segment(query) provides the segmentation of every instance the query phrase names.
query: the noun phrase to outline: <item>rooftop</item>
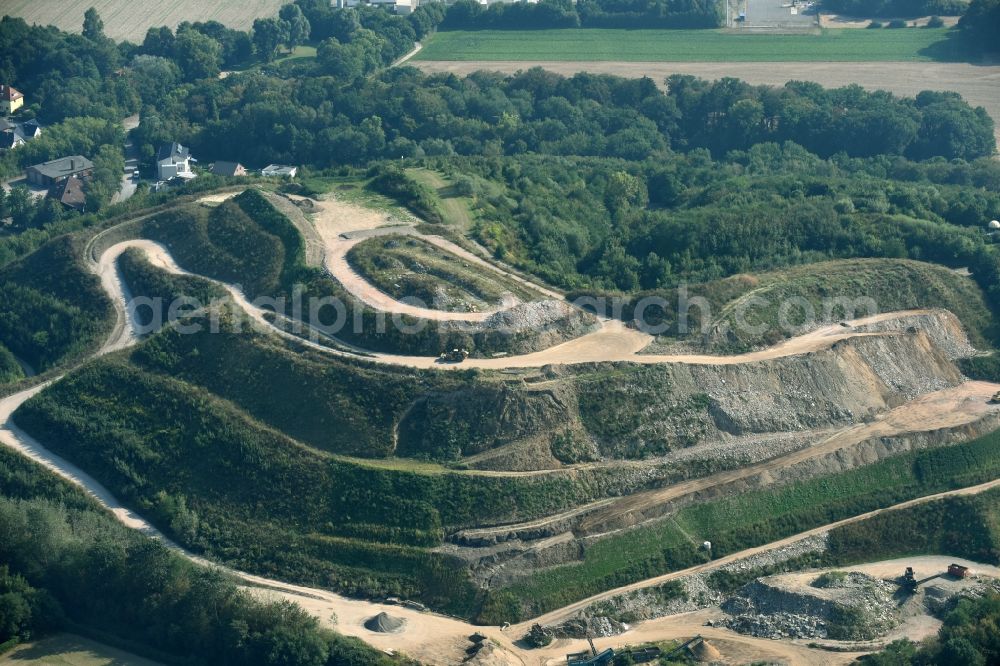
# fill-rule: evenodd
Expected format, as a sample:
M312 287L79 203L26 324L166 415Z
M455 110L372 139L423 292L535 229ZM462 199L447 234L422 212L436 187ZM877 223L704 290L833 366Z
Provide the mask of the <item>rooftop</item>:
M86 202L86 197L83 180L75 176L71 176L56 184L49 192L48 196L59 201L65 205L80 210L84 210Z
M84 157L79 155L74 155L60 158L39 164L33 165L28 169L33 169L47 177L55 179L82 172L93 168L93 163Z
M297 171L297 167L285 165L272 164L265 167L261 170L264 175L291 175Z
M161 145L157 153L157 161L167 160L168 159L183 160L190 157L190 153L188 148L176 142Z
M235 176L237 171L242 167L238 162L220 161L216 161L213 166L212 173L224 176Z
M22 93L10 86L5 84L0 84L0 99L7 101L14 101L23 97Z

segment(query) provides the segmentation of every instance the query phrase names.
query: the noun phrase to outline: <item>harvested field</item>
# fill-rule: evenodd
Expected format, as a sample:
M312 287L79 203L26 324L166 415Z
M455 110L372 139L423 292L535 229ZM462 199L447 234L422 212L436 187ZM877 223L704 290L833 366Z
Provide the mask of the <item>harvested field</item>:
M256 18L276 15L284 0L214 0L210 2L195 0L168 0L161 2L135 2L131 0L4 0L2 14L24 18L27 22L55 26L66 31L81 32L84 12L91 7L96 8L104 22L106 35L117 40L126 39L135 42L141 42L148 28L166 25L174 29L182 21L218 21L231 28L248 29Z
M451 72L462 75L479 70L492 70L511 73L537 66L567 76L583 71L629 77L649 77L661 85L670 74L689 74L712 80L727 77L738 77L752 84L781 86L792 80L813 81L827 87L838 87L857 84L869 90L882 89L900 96L913 96L923 90L943 90L957 92L973 106L983 106L1000 127L1000 65L976 65L964 63L861 62L849 63L827 62L678 62L674 63L603 61L599 62L527 61L444 61L414 60L413 64L426 72ZM1000 128L996 135L1000 140Z

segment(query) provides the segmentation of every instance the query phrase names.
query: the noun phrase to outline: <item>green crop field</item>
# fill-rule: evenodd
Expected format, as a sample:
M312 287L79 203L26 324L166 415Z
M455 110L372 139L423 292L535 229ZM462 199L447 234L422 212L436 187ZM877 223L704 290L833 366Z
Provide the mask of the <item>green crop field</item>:
M414 59L418 60L553 61L675 61L679 62L772 61L922 61L954 59L947 29L918 29L870 30L852 29L824 30L817 34L740 34L719 30L654 30L574 29L523 31L446 31L437 33Z

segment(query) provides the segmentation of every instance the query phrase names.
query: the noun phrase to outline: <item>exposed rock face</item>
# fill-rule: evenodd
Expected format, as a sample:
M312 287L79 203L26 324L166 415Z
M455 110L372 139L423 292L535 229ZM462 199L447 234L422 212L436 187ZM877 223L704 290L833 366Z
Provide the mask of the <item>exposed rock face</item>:
M945 310L875 324L864 335L843 340L823 350L752 363L705 365L678 363L642 366L624 363L567 366L551 377L544 372L523 375L526 383L423 398L399 425L400 452L405 455L410 437L441 437L443 432L472 434L472 442L462 444L462 456L478 456L471 464L480 469L527 471L599 459L646 459L682 452L696 453L702 446L715 446L739 438L772 439L776 445L780 436L865 422L920 395L959 384L964 379L952 360L974 352L957 320Z
M468 561L474 578L486 588L502 587L535 570L578 560L589 540L602 534L671 515L686 505L852 469L907 451L955 444L1000 428L1000 413L990 413L966 425L891 435L852 435L849 426L872 421L889 410L926 393L961 384L965 380L950 359L971 351L961 327L950 313L939 311L906 318L902 324L888 323L892 330L844 340L827 349L774 360L738 365L697 365L671 364L644 368L641 375L626 374L626 380L659 395L659 400L635 399L638 425L618 437L672 436L686 427L677 407L693 396L707 394L708 402L702 413L684 412L691 428L707 434L699 442L656 459L597 468L614 477L614 490L606 484L604 496L633 495L646 489L671 488L677 482L804 451L786 463L762 465L728 481L699 486L675 494L667 492L650 501L629 501L626 512L616 508L614 499L600 500L548 518L496 527L478 527L453 534L446 549ZM593 433L594 414L582 410L581 385L602 376L633 372L629 364L607 364L598 366L564 368L544 383L578 433ZM829 440L841 431L848 433L843 444L805 455L806 448ZM623 450L607 440L597 443L606 459ZM599 410L608 383L599 384L591 409ZM610 395L603 401L626 410L633 404ZM575 469L564 472L585 477L595 470Z
M846 640L870 640L885 634L900 622L895 614L894 585L860 573L848 573L822 588L810 585L805 574L793 574L767 577L755 580L742 588L739 593L724 602L721 608L732 616L725 624L737 632L768 638L826 638Z

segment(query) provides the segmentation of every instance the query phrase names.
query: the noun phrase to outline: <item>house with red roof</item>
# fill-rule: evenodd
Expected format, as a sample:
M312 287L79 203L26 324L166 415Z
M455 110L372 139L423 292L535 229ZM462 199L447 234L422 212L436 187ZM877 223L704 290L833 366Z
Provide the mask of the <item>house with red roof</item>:
M0 84L0 110L9 115L13 113L22 107L24 103L24 95L20 92L7 84Z

